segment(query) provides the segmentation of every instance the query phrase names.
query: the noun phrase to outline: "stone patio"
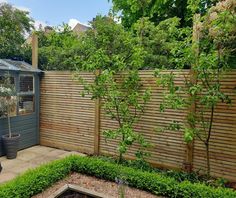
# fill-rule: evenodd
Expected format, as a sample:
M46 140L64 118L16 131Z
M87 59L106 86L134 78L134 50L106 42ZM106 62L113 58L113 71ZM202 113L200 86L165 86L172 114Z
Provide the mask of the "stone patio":
M73 154L84 155L86 155L81 153L72 151L73 152L53 148L49 147L41 146L38 145L19 151L16 159L6 159L6 156L0 157L0 161L3 168L1 173L0 174L0 183L3 183L14 178L18 175L24 172L29 169L34 168L42 164L47 163L54 160L66 157L67 156Z

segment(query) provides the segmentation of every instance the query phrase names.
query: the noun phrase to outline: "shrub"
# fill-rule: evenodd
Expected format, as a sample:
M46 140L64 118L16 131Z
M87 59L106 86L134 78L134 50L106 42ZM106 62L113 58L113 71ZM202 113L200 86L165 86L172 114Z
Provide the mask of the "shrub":
M124 166L130 167L144 171L150 172L154 172L164 176L173 178L179 182L182 182L186 180L190 181L192 183L197 183L195 182L203 183L207 185L210 185L214 187L223 187L227 180L220 178L219 179L211 178L210 183L208 179L207 180L207 175L203 175L198 172L192 172L190 173L179 170L176 170L164 169L151 166L147 161L137 159L135 160L123 160L121 164ZM118 162L115 158L110 157L106 156L99 156L99 159L101 159L104 161L115 163Z
M213 188L200 183L192 183L188 181L180 182L177 181L173 178L164 176L157 173L144 171L124 166L92 157L87 157L72 156L49 163L33 170L30 170L13 180L0 186L0 198L27 198L39 193L59 180L67 176L71 172L76 172L108 180L113 181L120 177L125 178L126 182L131 186L137 188L148 191L156 195L160 195L170 197L193 197L212 198L219 197L230 198L236 197L236 192L230 189L222 188Z
M70 173L72 168L72 164L70 158L64 158L66 159L55 161L50 163L28 171L7 183L0 186L0 197L3 198L28 198L43 191L45 189L53 184L57 181L65 177Z
M156 195L161 195L169 197L200 197L204 198L227 197L236 197L236 192L230 189L222 188L215 188L199 183L192 183L188 181L180 182L176 181L174 178L168 177L152 172L148 172L139 170L129 167L127 167L109 162L104 161L100 159L94 158L75 158L74 165L74 171L90 175L96 176L96 177L112 181L115 181L116 178L120 176L125 176L127 183L131 186L144 190L148 191Z

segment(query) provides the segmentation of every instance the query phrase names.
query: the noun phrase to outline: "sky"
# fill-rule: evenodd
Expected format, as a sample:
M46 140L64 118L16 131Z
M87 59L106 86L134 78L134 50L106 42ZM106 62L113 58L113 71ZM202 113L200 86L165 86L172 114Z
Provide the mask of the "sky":
M56 26L60 25L64 22L69 24L72 28L76 25L78 21L83 24L87 24L98 14L104 15L108 13L112 5L112 3L107 0L0 0L0 2L7 2L22 10L26 10L30 12L30 15L35 21L36 28L40 24L44 25Z

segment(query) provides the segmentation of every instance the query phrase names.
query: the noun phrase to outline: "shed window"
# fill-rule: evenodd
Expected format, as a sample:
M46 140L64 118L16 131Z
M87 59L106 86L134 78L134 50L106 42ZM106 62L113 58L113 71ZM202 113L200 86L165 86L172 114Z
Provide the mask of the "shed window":
M19 82L20 86L19 87L19 103L18 101L19 113L21 115L28 114L34 112L34 76L32 75L20 75Z
M5 97L1 96L0 97L0 118L5 117L6 117L7 113L7 105ZM17 108L16 97L15 98L15 105L11 106L10 111L10 116L16 116L17 112ZM0 78L0 87L5 87L5 84L7 79L6 75L1 75ZM8 84L8 86L13 87L15 86L15 78L12 76L10 76L10 84Z
M34 89L33 76L23 75L25 76L20 76L20 92L25 92L23 93L32 92L34 91Z
M28 114L34 112L34 96L32 95L23 95L25 96L20 96L19 99L19 114L21 115Z

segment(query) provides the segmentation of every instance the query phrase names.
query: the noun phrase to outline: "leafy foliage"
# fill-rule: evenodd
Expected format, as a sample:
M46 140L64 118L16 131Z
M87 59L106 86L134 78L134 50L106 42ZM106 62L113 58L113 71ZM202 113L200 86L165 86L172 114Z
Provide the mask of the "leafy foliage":
M23 198L29 198L41 192L59 180L62 179L68 175L72 170L73 165L73 161L69 158L65 158L65 159L52 162L48 164L42 165L42 166L32 170L30 170L26 172L22 175L8 182L1 185L0 188L0 197L3 198L12 198L16 197Z
M192 183L203 183L207 185L210 184L205 176L206 175L201 175L197 172L193 172L189 173L183 171L173 170L164 169L153 167L147 162L142 160L137 159L135 160L123 160L122 163L123 166L132 167L132 168L144 171L155 173L162 175L166 177L171 177L175 179L177 181L182 182L186 180ZM117 160L111 157L103 156L99 156L99 159L113 163L115 163L118 161ZM218 179L216 180L212 178L212 181L214 181L214 185L212 186L215 186L215 183L218 183ZM223 180L224 179L219 179L219 181Z
M162 21L157 25L150 21L148 17L139 19L133 26L132 31L134 36L136 40L137 45L141 46L143 49L144 62L142 68L147 69L161 68L174 69L178 67L180 63L182 63L181 59L184 59L184 51L181 49L185 49L188 43L186 38L188 38L191 34L191 30L188 28L180 28L180 19L176 17L167 19ZM182 67L185 68L189 68L189 64L183 64Z
M113 4L113 10L116 12L121 12L122 24L126 27L132 27L133 24L137 22L140 18L145 17L149 17L151 21L157 24L164 20L169 18L176 17L180 18L182 28L184 26L192 25L189 21L192 17L193 13L199 12L204 14L208 8L212 6L217 0L194 0L196 1L190 0L112 0Z
M12 136L11 129L11 124L10 120L11 112L14 112L16 108L17 99L17 95L16 91L15 84L11 82L11 78L10 74L6 74L3 78L3 83L1 83L0 90L0 110L1 114L6 115L8 119L8 126L9 138L13 137Z
M25 37L24 39L25 34L30 32L32 28L32 19L28 16L28 12L22 11L15 8L8 4L4 3L0 3L0 54L0 58L8 58L22 55L22 46L25 41Z
M187 181L179 182L172 178L160 175L156 173L152 173L131 168L108 162L92 157L87 157L72 156L55 161L32 170L28 171L15 179L0 186L0 197L3 198L16 198L14 197L28 198L41 192L52 185L57 181L67 176L71 172L76 172L93 176L115 182L118 176L124 176L126 181L131 186L139 189L148 191L156 195L160 195L170 197L192 197L213 198L219 197L232 198L236 196L235 191L223 188L214 188L198 183L191 183Z
M94 84L89 84L81 79L81 81L86 91L92 95L92 99L102 98L103 106L108 116L117 122L118 128L114 130L107 130L103 132L106 138L116 139L119 137L118 151L120 156L119 159L122 160L122 156L126 153L128 149L134 142L138 142L141 146L141 148L146 148L150 145L145 140L141 134L136 133L133 126L139 119L143 113L145 105L150 97L150 90L144 90L141 92L142 83L137 70L142 66L142 59L141 48L135 45L130 33L126 32L121 25L115 23L112 18L98 16L92 23L92 29L88 31L79 39L82 47L77 60L78 66L77 65L78 70L94 71L97 70L102 71L95 78ZM137 156L141 156L144 151L138 151Z
M128 69L138 69L142 64L142 53L141 48L135 45L134 40L129 32L125 31L125 30L121 24L116 24L111 16L106 17L97 16L91 24L92 28L79 38L80 47L78 49L77 67L87 71L94 71L94 69L108 70L116 72L121 71Z
M162 86L167 88L168 92L165 93L164 100L160 108L162 111L168 108L178 109L185 107L190 108L193 104L197 105L197 112L190 112L188 116L188 124L176 127L176 129L182 128L184 131L184 137L186 142L191 142L196 137L203 143L206 149L207 167L207 174L210 175L209 145L212 132L214 114L217 104L222 103L230 104L231 101L228 95L223 92L221 88L221 76L228 67L229 65L230 58L235 51L234 41L231 39L235 38L235 5L234 1L229 0L218 3L215 7L211 8L207 15L202 18L203 22L197 21L194 27L198 40L192 43L192 47L187 50L188 55L186 56L190 58L188 62L192 64L192 78L196 79L194 80L186 78L186 90L181 90L181 88L175 85L174 80L175 77L173 73L167 74L162 74L157 71L157 75L161 79L158 81ZM183 98L180 91L185 91L190 96L189 99Z
M42 29L36 32L38 36L39 40L39 68L43 70L75 70L76 59L77 55L77 49L79 45L79 42L78 37L71 29L67 24L63 24L63 25L50 30L50 31L46 32ZM30 45L26 45L24 49L25 59L27 62L31 62L31 47Z

